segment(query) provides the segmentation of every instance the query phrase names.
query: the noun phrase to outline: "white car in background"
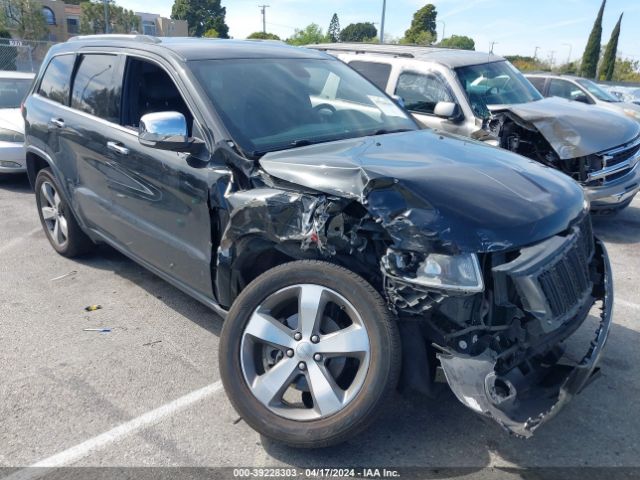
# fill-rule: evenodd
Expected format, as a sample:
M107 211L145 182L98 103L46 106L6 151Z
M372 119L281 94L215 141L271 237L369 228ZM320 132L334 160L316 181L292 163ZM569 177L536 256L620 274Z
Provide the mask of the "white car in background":
M20 173L26 171L26 165L24 145L24 121L21 114L20 106L34 79L35 74L9 71L0 71L0 174L7 173Z

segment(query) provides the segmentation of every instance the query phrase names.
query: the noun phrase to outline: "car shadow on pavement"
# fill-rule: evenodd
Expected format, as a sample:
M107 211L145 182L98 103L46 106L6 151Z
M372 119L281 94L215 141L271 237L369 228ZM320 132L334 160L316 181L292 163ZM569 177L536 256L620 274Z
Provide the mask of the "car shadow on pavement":
M620 244L625 244L640 243L640 208L633 206L629 206L619 213L611 216L592 216L595 235L606 242Z
M144 289L150 295L160 300L170 308L194 323L219 337L222 326L222 318L208 307L194 299L180 290L136 263L110 246L101 245L92 253L73 260L79 263L98 269L110 271Z
M281 462L304 468L338 467L421 468L429 470L416 473L416 478L456 477L470 475L477 470L479 478L511 478L511 476L497 477L484 470L492 467L521 468L552 468L551 472L539 476L532 470L532 476L518 474L513 478L604 478L602 470L574 467L639 467L640 463L637 453L637 433L640 429L640 403L633 401L640 392L640 382L633 372L640 359L637 347L640 337L639 332L614 324L601 363L602 375L564 407L560 414L544 425L529 439L517 438L508 434L492 421L476 414L462 405L444 383L434 398L406 395L397 395L370 429L344 444L320 450L303 450L291 448L262 437L262 444L268 454ZM569 471L552 470L557 467L571 467ZM612 471L608 478L620 478Z
M23 193L27 193L32 191L28 178L26 174L0 174L0 189L8 191Z

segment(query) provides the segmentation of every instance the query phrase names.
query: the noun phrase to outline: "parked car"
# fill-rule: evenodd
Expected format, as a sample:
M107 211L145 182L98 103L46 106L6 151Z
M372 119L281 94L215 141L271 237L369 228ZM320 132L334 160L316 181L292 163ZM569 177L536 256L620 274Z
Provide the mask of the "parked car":
M528 157L565 173L582 184L594 211L601 213L615 212L627 206L640 188L640 130L637 123L614 113L559 99L545 99L509 62L498 56L479 52L426 47L350 44L317 44L310 47L334 54L383 89L402 100L405 106L424 126L492 143Z
M243 419L258 432L290 445L312 448L339 442L364 429L397 384L401 369L404 387L430 392L438 364L460 402L521 436L529 435L590 381L610 329L613 293L606 247L592 235L588 204L580 187L563 174L503 150L418 128L414 120L385 94L343 63L322 53L271 42L115 36L84 36L51 48L25 105L27 166L42 226L54 250L68 258L81 254L97 242L107 243L225 317L219 348L220 373L229 398ZM593 310L600 327L582 343L573 335ZM578 341L580 358L563 358L563 345Z
M0 71L0 174L25 172L24 128L24 122L20 110L21 103L29 90L35 75L31 73L24 73L8 71Z
M640 89L633 87L629 87L613 85L603 84L598 85L609 93L615 96L619 101L640 105Z
M640 121L640 105L622 100L591 80L579 77L567 75L558 75L547 73L538 73L534 74L527 74L526 76L543 96L548 97L557 97L564 98L568 100L580 102L589 105L595 105L617 113L625 115L637 121Z

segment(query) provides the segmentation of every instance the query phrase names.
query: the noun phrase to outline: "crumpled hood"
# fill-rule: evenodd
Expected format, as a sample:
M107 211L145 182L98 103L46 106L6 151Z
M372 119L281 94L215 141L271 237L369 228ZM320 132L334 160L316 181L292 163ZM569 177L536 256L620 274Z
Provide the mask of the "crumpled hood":
M24 134L24 122L19 108L15 109L0 109L0 128L4 128L9 129L16 132Z
M584 196L578 184L559 172L518 155L471 140L443 133L425 130L345 140L267 154L259 160L266 172L275 177L332 195L356 199L366 207L372 216L380 221L394 240L397 248L420 251L427 251L438 246L449 249L470 252L496 251L537 242L565 230L583 209Z
M491 110L493 114L506 111L515 115L525 122L533 126L541 133L561 159L570 159L590 155L628 143L640 134L640 125L635 121L623 115L595 105L589 105L556 97L551 97L537 101L523 104L492 106Z

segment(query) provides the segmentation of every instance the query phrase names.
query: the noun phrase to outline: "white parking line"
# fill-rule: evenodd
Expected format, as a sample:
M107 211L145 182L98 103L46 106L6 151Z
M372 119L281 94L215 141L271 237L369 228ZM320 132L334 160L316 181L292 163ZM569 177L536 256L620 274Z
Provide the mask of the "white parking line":
M103 433L59 453L40 461L3 478L2 480L31 480L45 475L55 468L69 465L89 455L93 452L132 435L142 429L157 423L163 419L176 413L199 401L216 393L222 389L221 380L187 394L171 402L157 408Z
M614 305L616 304L629 308L637 310L640 310L640 305L635 303L620 299L616 298L614 301Z
M43 230L41 226L30 231L24 235L17 237L13 238L0 247L0 253L2 253L13 248L13 247L17 246L34 234Z

